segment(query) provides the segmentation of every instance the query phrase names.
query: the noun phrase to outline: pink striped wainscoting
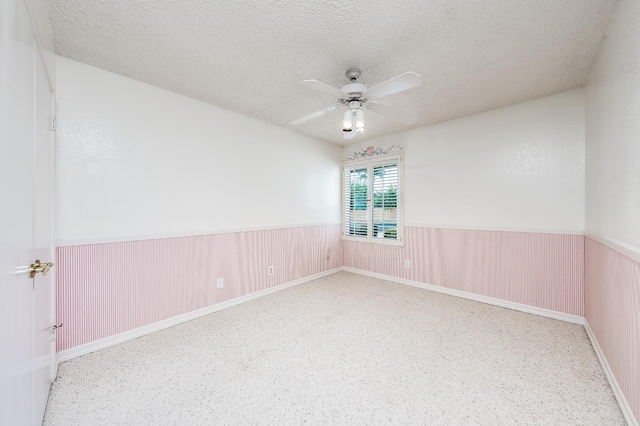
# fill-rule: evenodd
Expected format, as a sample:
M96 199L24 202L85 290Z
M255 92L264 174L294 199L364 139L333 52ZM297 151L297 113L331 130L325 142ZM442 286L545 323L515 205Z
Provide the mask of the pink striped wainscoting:
M583 299L584 249L583 236L576 235L516 232L466 230L414 227L405 227L405 247L398 247L343 241L344 266L440 286L579 316L583 316ZM404 269L404 259L411 260L411 269Z
M585 317L635 417L640 420L640 263L633 260L592 239L585 237Z
M57 351L64 350L218 303L342 266L341 225L319 225L292 228L125 242L60 247L57 251L57 322L65 322L57 337ZM217 277L224 277L224 288L216 289ZM268 266L275 266L274 276L267 276Z

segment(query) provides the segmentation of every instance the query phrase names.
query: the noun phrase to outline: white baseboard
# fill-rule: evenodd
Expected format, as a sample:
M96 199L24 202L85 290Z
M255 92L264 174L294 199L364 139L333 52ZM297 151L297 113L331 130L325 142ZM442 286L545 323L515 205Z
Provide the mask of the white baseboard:
M343 269L339 267L292 281L270 288L252 293L213 305L150 324L131 330L61 351L57 355L57 363L62 362L139 337L170 327L240 304L252 300L277 292L290 288L297 285L333 274Z
M586 319L585 318L584 325L585 329L600 363L608 380L620 408L628 425L631 426L639 426L638 422L635 417L611 369L597 340Z
M348 267L343 267L344 271L355 273L420 288L440 293L493 305L536 315L554 319L576 324L583 325L585 321L583 317L523 304L490 297L444 287L387 275Z

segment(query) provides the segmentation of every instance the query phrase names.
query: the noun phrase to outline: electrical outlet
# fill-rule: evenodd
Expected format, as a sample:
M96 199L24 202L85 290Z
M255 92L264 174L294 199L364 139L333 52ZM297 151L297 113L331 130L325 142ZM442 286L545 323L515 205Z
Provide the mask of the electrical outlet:
M268 270L268 274L269 276L274 275L274 266L269 266Z
M411 268L411 262L408 258L407 260L406 258L404 266L408 269L409 268Z
M223 288L224 284L224 282L223 278L218 278L217 281L217 287L218 289Z

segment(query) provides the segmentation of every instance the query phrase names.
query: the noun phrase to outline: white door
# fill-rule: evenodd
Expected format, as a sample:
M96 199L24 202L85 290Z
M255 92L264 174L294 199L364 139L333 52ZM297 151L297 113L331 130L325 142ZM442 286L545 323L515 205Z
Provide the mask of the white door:
M40 55L36 53L35 62L35 69L34 160L34 188L33 192L34 214L34 258L44 262L55 262L55 249L53 243L53 145L54 140L51 125L53 104L51 91L44 64ZM46 275L38 274L34 277L35 309L34 313L35 327L35 409L36 421L41 423L43 418L51 383L53 379L54 371L55 342L52 338L52 329L55 319L54 311L55 289L55 269Z
M52 374L53 357L50 328L53 324L53 272L45 277L29 278L29 267L39 255L43 262L52 261L52 163L51 132L47 129L51 108L51 94L25 1L2 1L0 3L0 321L4 335L0 343L0 425L32 425L41 423Z
M0 204L0 322L3 328L3 337L0 348L0 425L33 425L35 419L34 402L34 280L30 279L28 269L33 259L34 118L34 71L35 43L33 30L24 2L0 1Z

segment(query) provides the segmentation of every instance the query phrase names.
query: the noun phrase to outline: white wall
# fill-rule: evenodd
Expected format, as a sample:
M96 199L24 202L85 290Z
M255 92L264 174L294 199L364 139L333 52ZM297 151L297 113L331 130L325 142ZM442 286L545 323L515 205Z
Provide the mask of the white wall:
M405 224L457 228L554 231L563 232L580 232L584 227L584 90L578 89L527 102L345 147L343 157L366 146L386 146L397 144L405 147Z
M340 148L282 128L58 56L57 61L58 152L57 157L57 234L60 245L84 242L129 240L144 237L197 234L226 230L340 222L339 171Z
M623 0L620 4L592 71L586 94L586 228L588 232L632 247L636 252L640 252L640 24L640 1Z

